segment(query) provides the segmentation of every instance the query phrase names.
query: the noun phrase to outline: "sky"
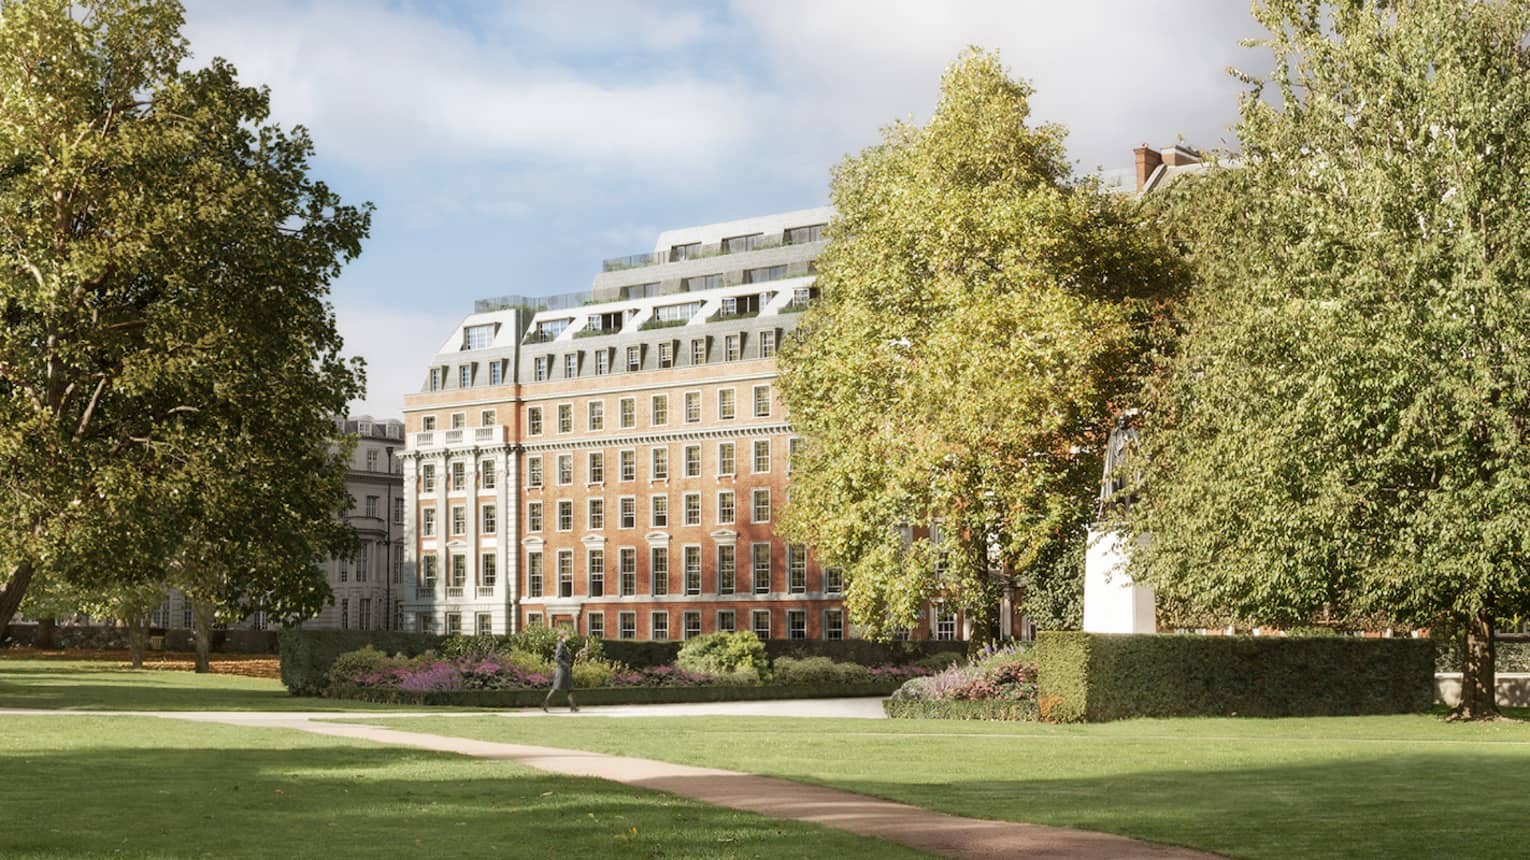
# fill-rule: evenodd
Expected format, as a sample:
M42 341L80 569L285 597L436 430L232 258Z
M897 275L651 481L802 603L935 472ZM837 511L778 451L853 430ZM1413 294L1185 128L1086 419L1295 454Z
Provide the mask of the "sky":
M1129 166L1138 144L1235 148L1231 130L1242 88L1227 68L1260 69L1260 54L1238 43L1261 32L1241 0L962 0L565 0L519 3L484 0L187 0L186 34L197 65L217 56L232 61L244 83L270 86L273 122L308 127L317 148L310 170L349 202L376 204L371 237L333 286L332 300L347 352L367 360L368 390L351 414L400 417L404 393L418 391L429 360L479 298L508 294L533 296L587 290L603 259L652 249L659 231L827 204L830 169L847 155L879 141L881 129L894 120L928 121L942 72L967 45L996 50L1012 74L1033 84L1033 120L1066 125L1070 155L1080 172Z

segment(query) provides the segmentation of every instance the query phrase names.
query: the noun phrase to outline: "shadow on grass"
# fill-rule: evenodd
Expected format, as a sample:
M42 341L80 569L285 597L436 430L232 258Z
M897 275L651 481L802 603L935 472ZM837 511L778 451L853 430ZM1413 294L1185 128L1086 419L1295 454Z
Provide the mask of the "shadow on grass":
M719 809L601 781L539 774L513 765L404 750L322 745L290 749L114 748L106 746L65 751L25 750L0 754L0 783L18 788L8 794L0 836L0 855L8 857L135 855L247 857L322 856L330 858L390 856L712 858L734 856L820 859L829 851L845 856L916 856L846 835Z
M399 710L397 706L293 696L277 681L239 676L153 670L133 670L74 665L20 665L0 662L0 708L27 708L90 711L141 710L168 711L212 710L223 711L376 711Z

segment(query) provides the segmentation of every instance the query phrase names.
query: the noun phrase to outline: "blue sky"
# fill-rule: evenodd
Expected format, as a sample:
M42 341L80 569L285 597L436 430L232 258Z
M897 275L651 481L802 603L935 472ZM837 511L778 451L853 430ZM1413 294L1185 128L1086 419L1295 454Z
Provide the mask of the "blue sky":
M479 297L506 294L538 295L587 289L602 259L650 249L660 230L825 204L830 168L845 155L877 141L879 129L896 118L928 119L942 70L967 44L998 50L1013 73L1035 84L1034 118L1068 125L1070 153L1082 169L1127 166L1138 143L1226 146L1240 88L1224 69L1259 65L1257 54L1236 44L1259 33L1241 0L1011 0L1007 2L868 0L771 0L529 3L327 0L187 0L187 36L198 63L219 55L235 63L244 82L270 85L276 122L307 125L316 140L314 172L350 201L376 203L373 231L364 252L335 285L333 300L348 350L368 360L369 394L353 408L379 417L400 415L403 393L418 389L427 360Z

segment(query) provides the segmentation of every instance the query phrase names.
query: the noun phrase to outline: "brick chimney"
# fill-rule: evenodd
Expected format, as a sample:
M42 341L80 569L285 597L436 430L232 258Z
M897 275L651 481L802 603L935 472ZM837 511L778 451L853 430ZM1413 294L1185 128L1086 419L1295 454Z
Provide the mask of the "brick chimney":
M1136 190L1141 191L1154 171L1162 164L1163 158L1158 150L1145 143L1135 148L1136 182Z
M1162 150L1160 154L1164 164L1173 167L1199 163L1201 158L1199 153L1187 147L1176 144Z

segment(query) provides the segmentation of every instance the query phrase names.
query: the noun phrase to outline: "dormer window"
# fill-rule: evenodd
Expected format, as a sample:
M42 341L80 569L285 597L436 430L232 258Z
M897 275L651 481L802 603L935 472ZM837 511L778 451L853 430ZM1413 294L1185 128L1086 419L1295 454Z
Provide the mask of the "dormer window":
M737 237L725 238L722 243L722 253L728 254L754 250L760 247L764 238L764 233L756 233Z
M484 325L467 326L464 330L463 350L474 350L487 348L492 345L496 332L497 324L482 324Z
M470 364L464 364L459 366L459 379L458 388L471 388L473 375L473 366Z
M744 270L744 283L752 283L779 280L787 277L787 265L780 265Z
M823 237L822 232L826 224L816 224L787 229L784 233L783 240L786 245L795 245L821 241Z
M702 245L699 241L694 243L680 244L672 246L670 252L670 261L675 262L695 259L700 256Z

